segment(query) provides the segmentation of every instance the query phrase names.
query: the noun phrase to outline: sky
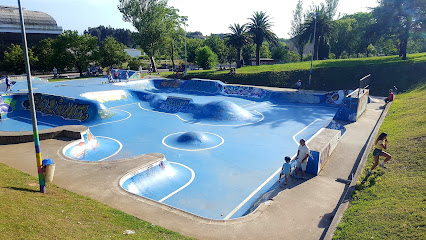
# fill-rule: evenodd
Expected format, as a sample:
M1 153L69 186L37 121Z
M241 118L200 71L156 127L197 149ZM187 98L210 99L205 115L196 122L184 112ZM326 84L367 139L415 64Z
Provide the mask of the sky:
M292 14L299 0L216 0L212 1L198 0L169 0L168 5L179 9L179 14L188 17L187 27L187 31L199 31L206 35L213 33L229 33L228 26L235 23L243 24L248 22L248 18L256 11L264 11L270 16L273 24L272 30L279 38L288 38L288 34L291 26ZM51 15L64 30L77 30L80 34L89 27L96 27L100 25L109 26L116 28L125 28L133 31L135 30L131 24L123 21L122 16L117 7L119 0L21 0L22 7L28 10L41 11ZM337 13L341 15L346 14L352 14L358 12L367 12L371 8L377 6L377 0L340 0ZM305 11L312 3L319 4L325 0L303 0L303 7ZM0 0L0 5L13 6L18 6L17 0Z

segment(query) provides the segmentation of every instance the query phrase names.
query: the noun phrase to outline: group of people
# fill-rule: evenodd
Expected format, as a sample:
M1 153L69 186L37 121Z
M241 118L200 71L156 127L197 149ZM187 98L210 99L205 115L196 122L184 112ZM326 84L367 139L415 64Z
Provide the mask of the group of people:
M373 158L374 162L371 168L368 172L368 175L371 175L373 171L378 165L383 168L387 168L385 164L393 157L388 153L386 152L388 144L387 133L383 132L377 138L374 143ZM306 144L306 141L303 139L301 139L297 154L295 159L296 163L296 167L294 175L297 177L299 171L302 170L301 177L303 178L308 163L310 152L309 148ZM280 183L283 176L284 176L284 185L287 185L288 177L292 176L292 170L291 159L289 155L284 158L285 161L281 168L281 172L279 178L278 183ZM385 157L382 163L379 164L379 160L380 156Z
M301 176L303 178L308 163L310 152L310 148L306 145L306 141L303 139L301 139L297 154L295 159L296 163L296 167L294 175L297 176L299 171L301 170L302 171ZM284 164L283 164L278 182L280 183L283 176L285 177L284 185L287 185L288 178L292 173L291 162L290 164L291 159L290 156L286 156Z
M103 68L101 66L97 67L99 66L95 66L92 68L88 67L87 71L87 75L89 76L94 75L92 76L97 76L98 74L101 75L103 74Z
M112 67L108 70L107 75L108 83L119 82L117 81L121 82L122 78L120 78L118 71L119 70L114 70ZM125 79L127 83L129 80L129 70L125 71L125 76L124 81Z

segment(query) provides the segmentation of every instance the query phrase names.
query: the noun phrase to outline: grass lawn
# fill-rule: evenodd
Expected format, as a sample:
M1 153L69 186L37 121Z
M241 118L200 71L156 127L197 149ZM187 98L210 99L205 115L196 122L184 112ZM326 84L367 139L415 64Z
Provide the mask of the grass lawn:
M141 220L88 198L61 189L50 183L46 194L39 193L38 179L8 167L0 163L0 209L0 239L115 239L190 239L179 234ZM134 234L126 235L122 234L127 230L134 230Z
M353 199L334 235L333 239L426 239L426 166L425 162L426 156L426 84L424 83L412 91L404 94L397 95L379 131L388 133L389 144L387 152L391 154L392 158L386 169L376 168L368 178L365 174L374 162L371 152L365 167L364 174L360 178L353 195Z
M415 54L407 54L407 60L401 60L401 57L397 56L370 57L368 58L336 59L327 60L313 61L313 69L336 67L351 67L367 65L387 64L404 62L409 63L426 62L426 53L419 53ZM281 64L268 65L252 66L247 66L236 70L239 75L240 74L258 73L267 71L278 72L283 71L306 70L310 70L310 61L304 61L302 62L296 62ZM194 71L188 71L188 75L195 74L201 74L199 73L218 75L222 74L226 74L230 71L203 70L196 70Z

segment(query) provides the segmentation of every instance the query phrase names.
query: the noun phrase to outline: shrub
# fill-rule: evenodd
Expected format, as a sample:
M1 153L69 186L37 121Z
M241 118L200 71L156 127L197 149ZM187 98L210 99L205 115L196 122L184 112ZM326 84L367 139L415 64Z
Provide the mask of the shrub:
M207 46L202 47L197 50L196 62L201 68L206 69L211 69L215 67L218 63L218 59L216 54Z

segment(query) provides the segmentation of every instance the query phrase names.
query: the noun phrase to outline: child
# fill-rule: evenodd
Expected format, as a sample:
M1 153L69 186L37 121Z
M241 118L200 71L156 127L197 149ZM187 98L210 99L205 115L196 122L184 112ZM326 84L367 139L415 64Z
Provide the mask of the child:
M287 181L289 174L290 176L291 170L291 163L290 165L291 158L288 156L285 157L285 162L282 167L282 171L280 175L278 183L279 181L279 184L283 175L285 176L285 180L284 185L287 185Z
M374 144L375 146L375 148L373 152L373 157L375 162L371 168L368 173L370 175L377 165L378 165L380 156L386 157L384 161L380 164L380 167L386 168L385 165L385 163L389 161L391 159L391 155L383 150L386 150L387 148L388 141L387 138L387 134L383 132L379 136L376 140Z
M6 89L6 93L8 90L13 91L11 89L11 85L9 80L8 77L8 76L5 77Z

